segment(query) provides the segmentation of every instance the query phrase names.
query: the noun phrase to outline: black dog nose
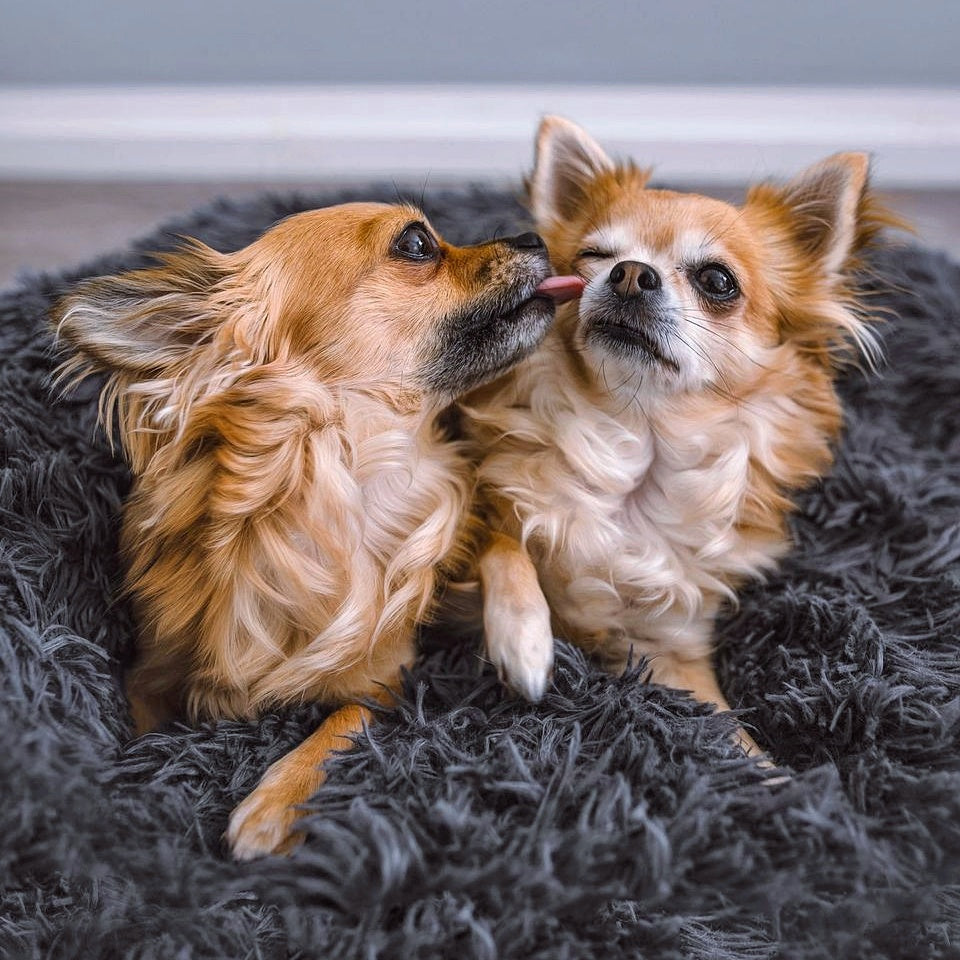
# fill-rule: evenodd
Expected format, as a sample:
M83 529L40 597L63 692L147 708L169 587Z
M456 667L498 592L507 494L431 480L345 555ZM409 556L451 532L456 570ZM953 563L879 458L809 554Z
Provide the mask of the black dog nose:
M621 261L612 268L609 277L609 281L617 296L622 299L627 299L638 296L645 292L657 290L661 285L661 279L657 272L651 265L635 261Z
M545 244L540 235L531 231L512 237L504 238L503 242L517 249L523 249L536 250L545 249Z

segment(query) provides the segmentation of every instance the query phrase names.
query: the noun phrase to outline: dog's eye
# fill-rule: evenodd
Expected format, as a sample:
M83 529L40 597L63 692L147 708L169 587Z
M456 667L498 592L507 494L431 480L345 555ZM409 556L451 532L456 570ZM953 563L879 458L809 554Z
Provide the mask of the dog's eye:
M614 253L597 248L585 248L577 252L576 259L608 259L613 257Z
M406 259L417 261L423 261L432 259L436 256L438 249L437 243L422 223L412 223L405 227L394 243L393 249L397 254Z
M703 294L712 299L720 301L731 300L739 294L739 288L736 280L731 272L723 264L713 263L708 263L696 269L692 277L694 283Z

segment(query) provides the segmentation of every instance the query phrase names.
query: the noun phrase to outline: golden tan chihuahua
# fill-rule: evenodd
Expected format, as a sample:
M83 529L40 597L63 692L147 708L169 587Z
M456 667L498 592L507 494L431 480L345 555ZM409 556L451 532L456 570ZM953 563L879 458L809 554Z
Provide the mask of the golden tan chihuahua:
M467 398L468 427L484 456L480 471L481 495L493 536L480 563L487 651L507 682L532 700L542 695L551 672L554 631L596 655L612 670L621 671L631 656L647 658L650 679L728 709L710 661L713 626L718 609L746 579L772 569L789 544L786 522L793 493L828 470L842 418L833 377L853 347L872 357L876 349L856 285L857 258L883 225L896 221L876 204L868 188L868 157L854 152L829 157L782 186L756 185L740 208L698 195L649 189L647 171L614 162L584 130L562 118L548 117L540 127L529 193L533 213L557 271L581 278L580 301L563 308L542 347L510 373ZM743 745L753 752L756 744L743 732Z
M55 317L60 340L77 351L64 376L108 373L101 410L108 429L115 421L136 482L123 515L122 547L140 631L137 659L127 684L138 733L172 718L251 717L273 705L314 700L339 707L305 743L275 763L231 818L227 839L239 859L290 848L297 806L320 786L324 758L346 746L371 715L360 699L387 699L414 656L414 626L430 615L439 579L468 552L473 469L460 444L446 438L437 417L456 396L503 372L537 345L552 320L554 299L545 244L533 232L464 248L444 243L417 208L351 203L292 216L237 253L221 254L195 241L160 257L161 266L84 282L60 303Z

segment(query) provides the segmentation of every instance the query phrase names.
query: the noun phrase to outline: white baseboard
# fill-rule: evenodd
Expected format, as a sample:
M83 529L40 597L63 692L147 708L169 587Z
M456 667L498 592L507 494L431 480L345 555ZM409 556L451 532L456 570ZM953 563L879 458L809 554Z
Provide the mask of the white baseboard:
M960 180L960 90L904 88L787 88L551 86L396 86L48 88L0 87L0 177L40 179L268 180L378 177L435 182L456 178L517 179L529 166L536 123L544 113L560 113L583 124L614 153L656 166L662 181L731 184L789 172L828 153L849 148L873 152L876 182L889 187L956 185Z

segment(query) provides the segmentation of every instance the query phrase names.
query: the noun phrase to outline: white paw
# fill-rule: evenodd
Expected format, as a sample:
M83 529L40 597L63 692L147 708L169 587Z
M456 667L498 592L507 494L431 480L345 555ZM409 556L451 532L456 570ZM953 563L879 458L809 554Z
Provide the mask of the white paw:
M302 837L293 831L293 825L301 814L295 806L306 798L291 791L278 776L271 776L272 767L264 776L256 788L232 812L225 837L235 859L245 861L276 853L287 853L301 841Z
M522 610L504 608L497 610L492 603L484 606L484 623L488 658L496 667L501 680L509 687L530 701L538 701L543 695L552 676L554 657L554 640L551 627L549 610L545 602Z

